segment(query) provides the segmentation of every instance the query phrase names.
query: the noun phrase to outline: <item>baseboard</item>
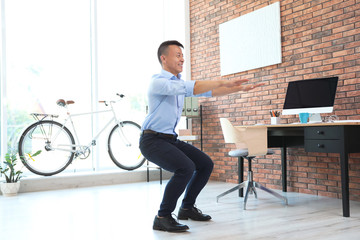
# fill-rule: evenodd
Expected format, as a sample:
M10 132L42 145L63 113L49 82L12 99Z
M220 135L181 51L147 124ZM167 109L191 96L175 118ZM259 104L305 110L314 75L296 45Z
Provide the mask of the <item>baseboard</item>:
M56 190L74 188L88 187L97 186L118 184L138 182L147 181L147 174L146 170L140 170L138 171L132 171L110 172L91 173L87 173L69 174L65 176L36 177L26 178L21 179L20 193L41 191ZM149 169L149 181L160 181L160 171L157 169ZM162 176L163 180L169 179L172 175L172 173L162 170Z

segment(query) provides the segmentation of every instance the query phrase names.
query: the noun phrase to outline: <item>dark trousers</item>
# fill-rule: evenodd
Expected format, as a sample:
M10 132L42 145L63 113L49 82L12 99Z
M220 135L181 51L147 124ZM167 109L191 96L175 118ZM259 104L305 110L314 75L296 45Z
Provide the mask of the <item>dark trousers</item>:
M160 208L158 212L158 216L165 216L170 215L175 209L177 201L186 188L186 192L182 203L182 208L189 208L193 207L197 197L206 184L209 178L213 168L213 163L209 156L195 147L185 142L178 140L176 137L172 138L159 134L152 134L148 133L142 135L140 139L140 150L145 158L166 170L174 173L174 174L166 186Z

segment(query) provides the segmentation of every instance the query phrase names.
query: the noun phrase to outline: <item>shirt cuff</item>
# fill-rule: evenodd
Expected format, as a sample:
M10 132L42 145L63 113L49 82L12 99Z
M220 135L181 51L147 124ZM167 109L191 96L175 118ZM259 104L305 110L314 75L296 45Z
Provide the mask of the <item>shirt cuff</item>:
M193 92L195 83L197 81L185 81L186 95L184 96L189 97L189 96L204 97L212 97L212 91L210 91L200 94L196 95L195 96Z
M208 91L207 93L206 91L203 95L203 97L212 97L212 91Z
M186 95L187 96L192 96L193 94L194 87L195 83L195 81L185 81Z

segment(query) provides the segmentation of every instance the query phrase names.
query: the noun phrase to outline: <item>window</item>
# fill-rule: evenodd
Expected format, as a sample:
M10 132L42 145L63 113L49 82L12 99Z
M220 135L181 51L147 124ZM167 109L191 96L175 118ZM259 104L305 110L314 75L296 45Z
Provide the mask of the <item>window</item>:
M107 100L116 98L116 93L123 93L127 97L119 106L118 113L121 119L134 121L141 125L145 115L146 99L146 86L151 76L161 70L156 55L159 44L164 40L175 39L185 43L184 7L185 1L177 1L153 0L125 1L109 0L93 1L83 0L2 0L1 16L2 22L2 51L1 68L6 70L1 79L1 93L2 117L1 130L2 150L9 148L16 148L18 138L24 127L33 121L29 114L33 112L62 114L64 110L56 105L56 99L74 100L75 104L71 106L71 113L81 113L105 107L98 104L98 100ZM104 132L97 145L92 150L91 160L76 161L69 170L84 171L91 170L118 169L111 161L107 154L106 145L107 132ZM78 133L81 143L87 143L93 132L106 118L78 117L74 123L82 131Z

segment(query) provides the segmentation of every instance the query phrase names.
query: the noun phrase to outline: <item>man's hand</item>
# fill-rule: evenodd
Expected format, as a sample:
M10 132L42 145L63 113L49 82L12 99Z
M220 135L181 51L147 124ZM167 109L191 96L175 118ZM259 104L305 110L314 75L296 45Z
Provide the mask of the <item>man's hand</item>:
M242 85L242 89L239 91L249 91L254 89L260 86L262 86L266 84L264 83L257 83L259 84L254 84L243 86Z
M235 79L233 80L222 80L222 86L220 87L226 87L230 88L234 87L238 87L245 83L249 81L248 79Z
M237 92L242 91L249 91L254 89L260 86L262 86L266 83L250 84L243 85L244 83L248 83L250 81L247 79L237 79L235 80L221 80L226 82L224 83L223 83L222 87L217 88L212 91L212 96L220 96Z
M233 88L235 88L234 91L248 91L256 88L260 86L262 86L266 83L251 84L250 86L249 84L244 86L243 84L249 82L249 80L247 79L236 79L234 80L223 80L222 79L223 83L222 87Z

